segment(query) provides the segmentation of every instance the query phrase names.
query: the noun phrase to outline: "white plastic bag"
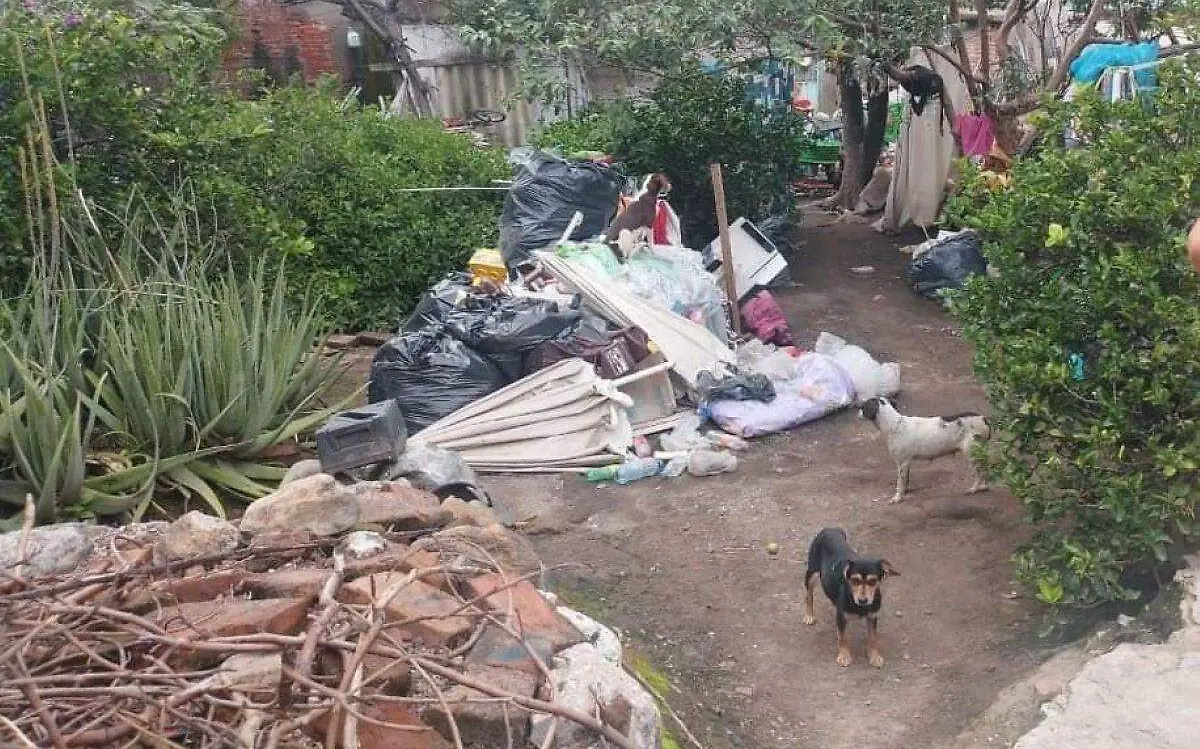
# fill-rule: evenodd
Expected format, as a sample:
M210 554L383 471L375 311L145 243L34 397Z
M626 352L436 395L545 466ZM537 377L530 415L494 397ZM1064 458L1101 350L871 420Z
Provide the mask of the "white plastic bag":
M900 374L899 365L895 363L881 364L861 347L849 344L838 336L823 331L819 336L814 348L815 352L833 358L847 373L853 382L859 403L874 397L895 395L900 390Z
M743 372L747 371L764 375L773 381L790 380L794 378L797 370L796 359L773 345L764 343L755 337L739 346L737 351L738 367Z

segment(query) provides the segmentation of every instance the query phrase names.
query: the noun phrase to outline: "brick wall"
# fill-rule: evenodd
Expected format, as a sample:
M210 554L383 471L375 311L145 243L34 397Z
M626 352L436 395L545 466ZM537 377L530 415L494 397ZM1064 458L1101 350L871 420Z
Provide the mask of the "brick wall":
M333 31L321 22L312 20L302 10L282 6L270 0L243 0L242 35L230 48L223 63L224 70L231 73L241 69L260 67L264 52L269 57L272 71L287 76L289 64L298 68L295 72L300 73L306 81L311 81L324 74L345 76L345 62L341 60L333 38Z

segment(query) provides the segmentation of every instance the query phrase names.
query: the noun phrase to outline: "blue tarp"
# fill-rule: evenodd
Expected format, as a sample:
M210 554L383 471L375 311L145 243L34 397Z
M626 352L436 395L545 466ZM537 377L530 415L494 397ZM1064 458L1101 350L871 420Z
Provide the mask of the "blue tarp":
M1146 43L1098 44L1089 44L1071 65L1070 70L1073 79L1079 83L1096 83L1108 67L1133 66L1154 61L1158 58L1159 46L1153 42ZM1139 86L1152 87L1156 85L1156 77L1153 65L1135 70L1135 78Z

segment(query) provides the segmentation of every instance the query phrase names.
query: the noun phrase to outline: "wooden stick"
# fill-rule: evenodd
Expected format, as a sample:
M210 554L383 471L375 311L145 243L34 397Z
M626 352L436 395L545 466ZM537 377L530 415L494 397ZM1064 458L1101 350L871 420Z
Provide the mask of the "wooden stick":
M716 213L722 257L722 267L726 294L730 304L733 329L740 335L742 330L734 272L731 243L723 183L723 173L721 163L712 163L709 168L714 192Z

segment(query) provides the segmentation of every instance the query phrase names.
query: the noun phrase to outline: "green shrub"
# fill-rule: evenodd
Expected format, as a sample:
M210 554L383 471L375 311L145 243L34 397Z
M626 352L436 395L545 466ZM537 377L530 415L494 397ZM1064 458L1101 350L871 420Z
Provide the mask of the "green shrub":
M376 109L359 107L339 97L331 84L317 88L295 86L272 90L256 101L227 101L222 119L199 119L196 126L159 139L162 147L176 152L163 158L187 161L198 192L214 203L233 234L228 241L246 247L257 237L271 235L274 247L287 257L289 276L295 295L305 290L321 297L327 314L342 328L393 328L431 283L452 269L461 268L476 248L496 245L500 192L405 192L406 187L485 186L509 173L500 152L477 150L468 138L444 132L438 122L386 117Z
M946 210L951 222L979 229L997 278L976 277L955 303L975 352L975 370L987 387L997 434L989 465L1023 502L1037 533L1017 557L1017 574L1046 603L1081 605L1136 596L1122 580L1126 571L1169 559L1173 540L1194 533L1200 459L1200 301L1196 279L1183 254L1183 237L1200 208L1200 91L1195 82L1200 64L1161 66L1161 90L1153 101L1106 104L1094 96L1049 106L1041 123L1049 141L1041 152L1014 164L1012 188L991 192L976 172ZM1086 146L1064 150L1061 133L1073 121Z
M24 218L18 152L28 133L37 130L38 97L49 118L47 135L55 153L86 195L110 206L132 186L171 178L176 165L155 163L150 159L153 136L180 113L208 96L206 86L217 69L226 36L216 13L181 4L156 3L139 13L119 10L117 5L50 1L29 12L19 3L6 3L0 11L0 293L20 292L31 262L22 229Z
M633 174L665 171L674 181L670 201L680 216L685 242L699 248L717 235L709 163L723 163L727 209L731 221L742 215L752 219L791 212L793 199L790 187L800 173L798 159L805 138L800 118L788 111L768 112L746 99L744 81L735 75L716 76L694 71L665 78L645 101L591 108L569 122L550 125L537 137L539 146L558 147L565 152L596 150L610 152Z
M403 193L405 187L484 185L509 174L499 153L477 151L468 139L444 133L438 123L389 118L339 97L332 82L316 89L298 85L267 90L258 101L243 101L216 77L228 19L217 12L158 2L137 11L99 4L44 5L35 13L12 7L0 12L0 293L19 294L30 269L30 255L22 230L20 147L30 129L37 129L34 112L45 104L49 145L65 172L89 199L112 209L136 187L155 212L169 212L184 180L203 209L196 218L227 248L237 266L246 270L265 257L273 268L287 261L290 298L299 304L307 293L324 299L330 320L339 328L393 327L433 280L462 265L474 249L496 243L498 193ZM116 217L98 211L95 218L110 240L119 241L126 231Z

